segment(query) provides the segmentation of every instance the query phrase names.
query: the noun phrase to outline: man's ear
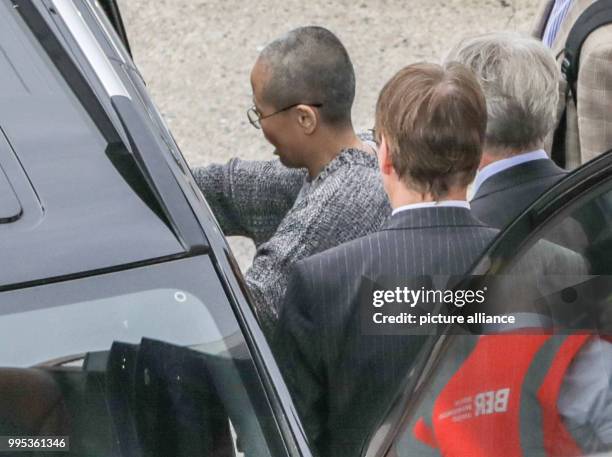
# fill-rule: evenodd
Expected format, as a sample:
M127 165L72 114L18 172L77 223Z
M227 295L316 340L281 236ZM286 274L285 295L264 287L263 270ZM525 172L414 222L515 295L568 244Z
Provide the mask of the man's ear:
M391 175L394 171L393 165L387 144L384 135L381 135L381 141L380 145L378 149L378 158L379 166L380 170L383 175Z
M316 129L318 125L319 121L318 113L313 107L306 105L297 105L296 110L298 123L303 130L306 135L311 135Z

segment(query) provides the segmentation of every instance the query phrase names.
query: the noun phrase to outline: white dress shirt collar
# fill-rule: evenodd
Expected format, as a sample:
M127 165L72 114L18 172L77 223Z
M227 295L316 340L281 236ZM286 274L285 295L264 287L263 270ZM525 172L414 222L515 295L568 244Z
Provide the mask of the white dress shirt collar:
M470 206L468 202L464 200L449 200L445 201L429 202L418 203L401 206L396 208L392 211L392 215L405 211L415 209L437 207L435 208L446 207L458 207L463 208L470 209Z
M523 163L537 160L548 159L548 155L544 150L540 149L535 151L519 154L506 159L496 161L484 167L477 173L472 189L473 196L477 193L482 184L488 179L494 175L499 173L505 170Z

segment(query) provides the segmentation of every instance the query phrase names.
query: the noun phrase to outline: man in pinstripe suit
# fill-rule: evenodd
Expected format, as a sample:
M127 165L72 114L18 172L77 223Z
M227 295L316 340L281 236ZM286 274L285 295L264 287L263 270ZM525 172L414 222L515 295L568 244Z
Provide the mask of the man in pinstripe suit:
M376 110L376 138L380 141L379 166L384 186L395 211L380 231L313 256L296 264L290 279L274 342L276 354L313 448L321 456L358 456L383 417L424 340L418 336L367 335L362 332L359 308L359 291L365 281L376 281L383 277L407 278L423 275L453 275L465 273L497 232L485 226L471 215L466 199L467 187L474 177L480 160L487 115L484 97L473 73L462 65L450 63L445 68L431 64L414 64L403 69L386 84L379 97Z

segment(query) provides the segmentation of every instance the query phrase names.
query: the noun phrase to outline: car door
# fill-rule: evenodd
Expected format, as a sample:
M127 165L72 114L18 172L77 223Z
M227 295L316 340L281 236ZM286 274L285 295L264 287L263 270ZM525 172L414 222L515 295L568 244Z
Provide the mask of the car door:
M448 327L430 339L387 417L372 437L366 456L395 456L588 455L612 450L612 277L612 154L608 153L574 172L538 200L501 234L479 261L462 287L473 287L484 280L502 286L507 313L521 317L538 316L538 320L527 327L515 327L512 333L497 332L493 335L474 327ZM531 355L522 349L539 338L544 343ZM548 358L544 354L547 348L558 343L560 349ZM497 338L486 353L483 348L491 338ZM526 300L528 292L536 289L538 293ZM525 370L524 377L518 376L523 363Z

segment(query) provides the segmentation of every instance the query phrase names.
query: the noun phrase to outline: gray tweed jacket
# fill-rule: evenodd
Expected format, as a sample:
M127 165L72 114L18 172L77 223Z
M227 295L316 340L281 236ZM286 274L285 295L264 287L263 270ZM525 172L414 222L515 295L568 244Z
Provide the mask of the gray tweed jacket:
M266 332L271 331L277 319L280 305L286 290L290 268L295 262L327 249L377 230L390 213L391 209L379 177L377 161L373 154L358 149L345 149L312 180L308 179L306 171L284 167L279 161L248 161L233 159L223 165L216 164L193 169L195 180L211 206L225 234L245 236L254 240L257 249L252 265L245 275L260 322Z

